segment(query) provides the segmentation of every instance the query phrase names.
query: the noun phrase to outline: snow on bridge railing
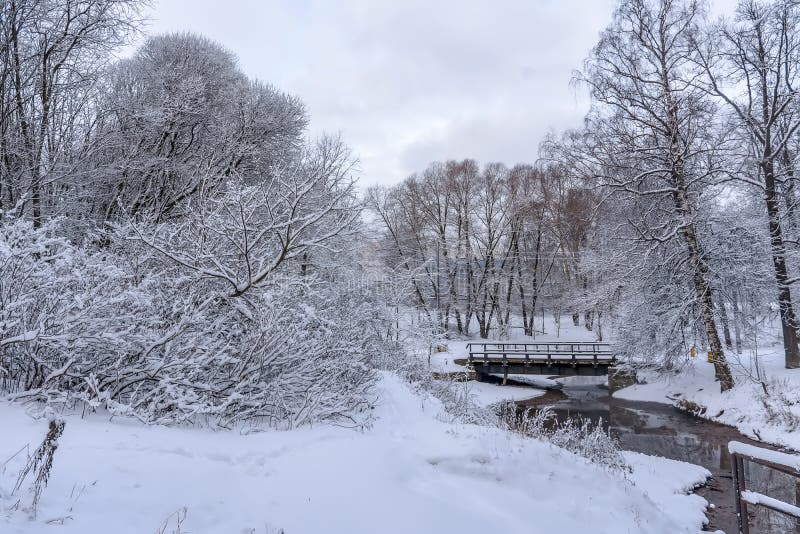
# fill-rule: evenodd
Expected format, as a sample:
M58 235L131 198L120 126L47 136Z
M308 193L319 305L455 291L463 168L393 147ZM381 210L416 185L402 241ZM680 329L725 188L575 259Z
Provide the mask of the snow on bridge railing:
M800 507L779 500L747 489L744 467L745 460L795 477L800 478L800 456L767 449L735 441L731 441L728 446L732 461L737 517L740 534L749 534L749 525L747 511L747 505L761 506L795 518L800 520Z
M527 360L536 359L545 359L549 360L560 359L583 360L588 359L596 361L613 361L616 357L609 344L604 342L569 342L560 341L556 342L472 342L467 344L470 364L479 358L484 360L497 359L518 358L523 357Z

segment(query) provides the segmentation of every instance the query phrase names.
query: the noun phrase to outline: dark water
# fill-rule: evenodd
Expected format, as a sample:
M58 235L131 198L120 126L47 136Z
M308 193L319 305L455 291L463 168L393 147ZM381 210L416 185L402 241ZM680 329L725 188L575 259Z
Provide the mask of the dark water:
M598 385L566 385L562 391L550 391L543 397L519 403L532 409L544 405L550 406L560 420L576 417L587 418L597 423L601 420L624 449L684 461L705 467L713 474L707 485L695 491L715 506L707 512L710 521L707 531L721 530L729 534L738 533L737 529L730 459L726 449L730 440L755 443L731 428L704 420L659 403L625 401L609 397L607 389ZM747 488L800 506L800 480L756 465L747 464ZM755 534L800 534L800 527L792 518L758 507L750 507L750 533Z

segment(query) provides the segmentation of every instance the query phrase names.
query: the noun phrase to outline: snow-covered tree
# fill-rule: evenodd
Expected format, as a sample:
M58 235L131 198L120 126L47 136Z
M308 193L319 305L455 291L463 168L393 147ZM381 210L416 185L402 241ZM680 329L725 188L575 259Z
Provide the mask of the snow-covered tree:
M221 183L234 176L245 176L252 184L267 178L274 168L290 163L302 144L301 138L307 119L303 105L296 99L260 82L248 80L239 69L233 54L207 38L192 34L169 34L149 38L131 58L120 61L111 71L106 93L99 102L98 123L93 132L93 142L97 147L90 160L93 164L91 183L85 188L90 204L88 211L101 222L114 219L121 210L132 216L139 216L160 220L175 216L186 203L194 197L212 194Z
M80 144L91 124L93 100L106 68L113 59L113 52L128 41L138 28L141 0L11 0L0 3L0 209L7 211L13 209L30 216L37 227L46 219L65 211L59 199L71 194L70 189L79 179L83 165Z
M715 319L713 289L703 233L702 216L706 199L714 194L721 166L714 153L720 143L713 129L715 106L695 82L700 75L692 38L703 19L702 5L696 1L624 0L616 11L611 25L606 29L588 60L582 79L592 91L593 107L588 120L582 157L586 173L614 196L607 201L619 203L615 244L618 252L612 259L631 270L617 269L617 275L625 277L628 293L635 299L628 306L626 331L643 341L652 336L668 354L675 350L679 333L700 325L714 362L716 375L723 390L731 388L733 381Z
M704 83L708 92L718 98L732 114L734 125L734 133L746 150L732 158L731 174L764 200L771 253L783 334L786 368L800 368L800 349L798 345L798 324L791 290L794 279L788 266L786 224L793 219L795 148L800 126L800 113L797 86L800 81L800 7L794 2L779 1L741 0L734 21L723 21L694 43L699 51L695 56L705 73ZM780 200L785 193L785 203Z

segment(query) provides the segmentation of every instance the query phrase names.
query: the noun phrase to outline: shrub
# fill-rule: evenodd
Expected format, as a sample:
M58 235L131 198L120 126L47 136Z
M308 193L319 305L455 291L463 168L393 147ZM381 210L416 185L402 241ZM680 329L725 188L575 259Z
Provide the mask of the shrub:
M521 408L511 401L499 405L497 410L498 420L501 427L520 434L549 442L576 454L613 472L628 472L630 469L621 454L617 442L602 426L602 421L596 424L586 419L569 419L563 422L557 420L554 412L548 407L531 410Z

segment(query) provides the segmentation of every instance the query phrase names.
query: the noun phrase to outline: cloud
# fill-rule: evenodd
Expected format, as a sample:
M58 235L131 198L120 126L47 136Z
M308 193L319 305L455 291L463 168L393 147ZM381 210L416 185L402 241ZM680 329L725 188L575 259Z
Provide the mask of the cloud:
M585 95L569 88L569 81L611 18L615 0L407 0L402 2L369 0L230 0L223 5L216 0L161 0L154 12L150 32L188 30L208 35L238 54L244 72L303 98L312 114L312 133L340 132L360 157L364 184L393 183L426 166L429 161L468 157L511 164L536 159L536 146L548 131L578 126L588 104Z

